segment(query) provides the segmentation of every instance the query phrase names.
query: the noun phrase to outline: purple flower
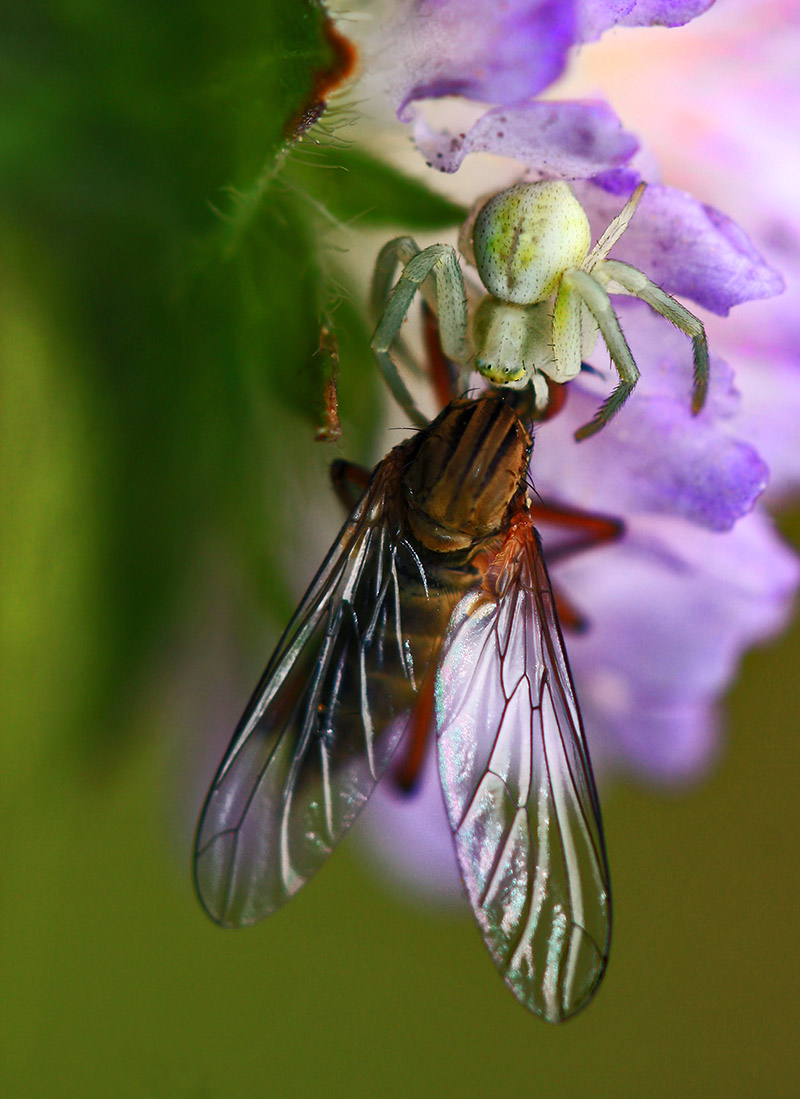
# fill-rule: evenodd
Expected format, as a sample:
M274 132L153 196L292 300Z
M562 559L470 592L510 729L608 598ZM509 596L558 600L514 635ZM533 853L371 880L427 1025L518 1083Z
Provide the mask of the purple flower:
M776 296L784 290L784 280L761 256L742 229L723 213L681 190L651 182L629 227L615 248L614 256L644 270L652 280L672 294L690 299L714 313L726 317L732 306L748 301ZM589 216L595 235L599 235L641 179L639 172L628 169L605 173L576 183L574 189Z
M601 778L622 773L655 783L680 783L699 778L716 758L721 740L720 702L746 649L784 627L800 580L798 557L780 540L759 500L771 475L779 493L795 490L800 482L800 449L796 444L800 407L800 201L783 157L796 146L786 124L800 109L800 89L788 40L800 49L800 27L772 6L773 35L756 36L738 3L731 39L759 62L760 97L738 79L712 87L704 19L695 30L696 65L689 63L679 42L681 84L674 81L678 59L638 106L659 134L670 106L663 89L684 98L671 134L673 165L687 157L701 184L707 181L704 152L687 118L697 118L696 102L716 104L723 159L711 173L716 192L727 206L732 171L747 223L757 229L759 249L728 215L674 187L651 183L639 209L611 256L639 267L659 285L722 318L744 302L780 295L784 284L769 260L789 271L789 295L719 323L711 318L712 379L707 404L696 418L689 413L692 366L690 342L640 302L615 297L614 306L643 375L629 403L604 431L578 445L572 437L615 383L602 342L588 360L593 369L571 384L565 409L537 430L530 478L543 499L621 518L626 532L620 541L560 559L558 530L541 529L545 553L557 554L550 574L556 590L587 617L589 629L565 637L594 764ZM620 4L594 4L470 6L476 23L454 29L450 3L418 4L424 41L415 77L406 51L407 86L396 96L406 117L413 118L416 145L430 165L454 173L470 152L517 158L526 178L569 178L589 215L595 240L623 204L640 177L627 165L640 145L608 106L593 101L524 102L561 72L570 46L595 39L611 25L679 24L704 11L709 4ZM413 886L450 898L461 894L432 738L416 792L404 796L387 781L377 790L362 826L386 869ZM411 101L456 94L501 104L455 132L436 130ZM526 38L546 18L554 22L550 41L537 40L525 65ZM749 148L767 147L767 170L760 174ZM753 174L770 201L753 202ZM624 104L626 70L614 56ZM718 33L725 17L721 7L712 28Z
M543 497L568 495L568 503L624 517L626 530L621 542L569 557L554 568L553 579L591 620L589 630L567 641L594 759L602 773L625 771L655 782L697 778L714 757L718 744L717 706L746 648L784 626L800 576L800 563L774 532L769 518L754 504L768 471L755 449L736 435L746 428L746 418L718 368L707 410L693 424L669 388L677 386L677 364L689 366L677 332L659 340L653 328L658 320L638 306L630 305L622 320L643 371L641 400L587 444L571 444L571 433L597 400L583 385L573 385L565 411L538 432L531 468L535 486ZM558 536L543 530L545 552ZM657 380L658 361L668 368ZM726 389L721 400L713 390Z
M797 445L797 412L800 388L800 200L796 182L800 169L800 149L795 136L800 99L796 60L800 46L797 5L776 0L761 4L748 0L727 0L678 35L636 36L636 81L633 87L626 43L600 43L592 57L587 82L593 90L600 81L612 102L625 103L625 120L641 137L650 154L683 187L723 207L746 227L760 253L780 270L786 281L786 292L759 306L736 310L723 323L711 318L706 322L711 346L731 364L748 418L748 436L770 467L769 499L786 498L800 487L800 449ZM631 226L631 237L637 232L638 213ZM581 81L574 90L583 95Z
M541 0L509 0L505 3L449 0L418 0L399 6L386 30L387 62L391 53L396 58L390 80L401 118L412 101L458 95L475 100L506 105L517 104L542 91L562 74L571 48L595 39L612 26L682 25L707 9L713 0Z
M624 130L617 117L606 104L595 102L548 102L531 103L488 111L468 130L458 134L431 128L422 114L418 116L414 128L415 143L429 165L445 172L455 172L469 153L488 152L513 158L532 167L528 174L530 178L569 179L586 178L628 162L638 148L637 138Z
M454 0L418 0L398 6L382 35L382 45L372 47L384 90L396 104L400 119L414 122L414 139L429 165L453 173L469 152L488 151L515 158L529 165L534 178L586 178L629 161L639 145L606 104L593 101L554 103L529 101L562 75L572 48L596 39L612 26L682 25L706 10L714 0L511 0L507 3L458 3ZM456 96L468 101L500 104L471 124L461 124L457 130L432 128L424 113L413 104Z

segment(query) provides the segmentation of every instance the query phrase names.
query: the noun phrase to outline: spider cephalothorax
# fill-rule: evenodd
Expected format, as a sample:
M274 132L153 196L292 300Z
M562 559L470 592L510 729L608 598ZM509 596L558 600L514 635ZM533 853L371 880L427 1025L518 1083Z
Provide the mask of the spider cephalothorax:
M373 306L380 315L372 344L377 360L394 393L414 420L424 422L400 378L390 353L417 289L437 314L442 347L447 357L466 369L475 369L493 384L518 388L532 385L538 409L545 408L548 398L547 378L560 383L573 379L601 333L621 379L592 420L577 432L578 439L594 434L616 414L633 389L640 375L608 294L622 294L640 298L692 338L694 357L693 412L703 407L708 383L708 350L702 322L635 267L606 257L627 227L646 187L642 183L592 248L589 218L570 187L563 180L516 184L487 200L467 223L461 242L462 253L474 264L486 293L471 311L456 250L450 245L434 244L421 251L411 237L399 237L384 245L376 264L372 294ZM398 261L404 267L394 288L392 282Z

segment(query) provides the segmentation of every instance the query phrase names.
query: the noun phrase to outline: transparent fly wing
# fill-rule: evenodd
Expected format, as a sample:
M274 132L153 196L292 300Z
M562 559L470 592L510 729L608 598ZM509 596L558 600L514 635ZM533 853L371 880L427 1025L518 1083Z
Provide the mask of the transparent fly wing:
M384 770L403 733L433 651L432 638L442 637L441 608L428 592L423 567L415 550L391 528L386 505L396 487L394 471L386 460L377 472L296 612L247 707L206 799L196 837L195 878L199 898L213 919L226 926L250 925L278 908L308 880L352 824Z
M526 512L514 524L481 589L467 594L454 609L437 673L436 710L440 774L461 873L485 942L508 986L527 1008L554 1023L571 1016L589 1001L603 974L608 954L611 927L610 886L598 800L551 589L532 522Z

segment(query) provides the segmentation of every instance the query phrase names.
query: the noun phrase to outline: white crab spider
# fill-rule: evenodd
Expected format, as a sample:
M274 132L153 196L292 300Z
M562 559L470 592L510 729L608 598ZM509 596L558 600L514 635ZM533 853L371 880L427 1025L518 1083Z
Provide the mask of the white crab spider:
M466 371L474 368L493 384L521 388L532 385L537 409L545 408L548 400L547 378L560 383L573 379L601 333L621 380L590 422L575 432L578 440L594 434L617 413L638 381L639 372L610 301L610 292L640 298L692 338L694 361L693 413L697 413L705 401L708 383L708 348L702 322L633 266L605 258L629 224L646 186L642 182L592 249L588 217L568 184L560 180L517 184L489 199L462 230L461 250L475 266L486 291L471 317L457 251L450 245L434 244L421 251L411 237L399 237L385 244L378 257L372 284L372 306L380 314L372 345L377 361L398 401L417 424L426 423L400 377L390 352L418 289L437 315L444 354ZM395 287L391 288L397 263L404 265Z

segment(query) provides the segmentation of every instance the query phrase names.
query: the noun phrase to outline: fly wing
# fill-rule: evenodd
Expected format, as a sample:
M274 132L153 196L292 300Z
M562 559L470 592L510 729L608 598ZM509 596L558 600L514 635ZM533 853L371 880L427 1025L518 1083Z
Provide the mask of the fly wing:
M455 608L445 640L437 678L437 731L441 780L462 877L485 942L508 986L525 1006L553 1023L569 1017L589 1001L604 972L611 937L610 885L597 795L551 589L531 520L517 523L498 554L482 589L471 592Z
M401 739L432 653L431 634L441 636L437 599L428 597L424 569L413 547L390 530L385 504L395 486L386 462L378 471L295 613L240 722L207 797L198 827L195 855L195 879L199 897L212 919L226 926L251 924L277 909L308 880L356 818Z

